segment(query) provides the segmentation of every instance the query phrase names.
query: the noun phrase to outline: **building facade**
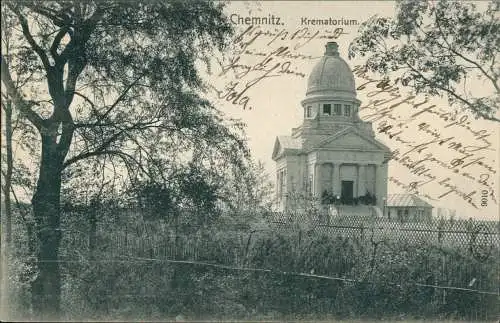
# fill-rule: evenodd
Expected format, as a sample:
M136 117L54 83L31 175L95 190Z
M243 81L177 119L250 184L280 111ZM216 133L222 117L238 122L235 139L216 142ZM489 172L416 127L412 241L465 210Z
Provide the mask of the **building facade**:
M326 46L325 54L314 67L308 79L305 98L301 103L303 111L303 122L299 127L293 128L290 136L278 136L275 141L272 157L276 164L276 178L277 208L283 212L295 205L292 200L299 196L310 196L325 204L356 204L369 201L382 209L387 193L387 164L390 154L389 148L375 139L372 123L363 121L359 118L358 111L361 103L356 97L356 90L354 76L349 66L339 55L337 42L328 42Z

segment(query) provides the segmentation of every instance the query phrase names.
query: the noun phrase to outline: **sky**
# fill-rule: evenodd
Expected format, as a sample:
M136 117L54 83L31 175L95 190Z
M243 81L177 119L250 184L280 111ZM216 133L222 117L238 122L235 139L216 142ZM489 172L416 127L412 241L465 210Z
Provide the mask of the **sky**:
M391 16L395 13L394 3L389 1L377 2L354 1L302 2L267 1L263 2L237 1L229 3L225 10L236 28L233 49L228 51L224 57L217 57L215 67L207 78L213 89L210 95L220 109L233 118L239 118L247 124L246 132L253 157L263 162L273 181L275 168L271 155L276 135L291 135L291 130L302 122L303 111L299 101L304 100L309 72L324 52L326 41L336 41L339 45L340 56L353 68L364 61L360 58L349 60L347 56L348 46L357 34L360 24L374 15ZM476 120L471 116L463 113L453 114L446 99L431 96L424 105L424 97L418 97L402 103L388 114L383 109L385 105L374 107L373 99L387 100L387 93L375 93L375 82L356 93L365 108L359 113L363 120L373 122L377 140L381 141L393 150L410 157L404 161L391 160L389 164L389 194L409 192L412 183L417 183L417 192L437 208L449 214L450 210L456 210L456 216L466 218L497 219L499 214L498 201L498 181L499 134L497 124L482 120ZM483 91L485 84L480 80L472 80L466 85L477 94ZM315 19L331 19L336 21L336 25L323 26L306 24ZM423 175L415 174L415 167L409 169L408 162L430 169ZM460 145L475 153L465 159L456 146ZM393 136L376 130L392 123ZM288 47L290 56L278 56L275 51L281 47ZM411 95L406 89L399 87L398 92L404 99ZM368 80L357 76L355 80L358 87ZM441 140L447 139L444 145L438 145L435 141L437 137ZM260 24L251 24L251 17L260 19ZM410 146L401 144L401 140L411 142ZM420 150L414 147L423 144L425 148ZM453 163L462 163L456 167L451 167Z

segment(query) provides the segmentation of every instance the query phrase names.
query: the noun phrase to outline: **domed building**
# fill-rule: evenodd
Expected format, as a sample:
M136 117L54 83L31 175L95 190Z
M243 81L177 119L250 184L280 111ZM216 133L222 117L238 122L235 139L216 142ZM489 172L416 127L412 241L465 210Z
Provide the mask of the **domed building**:
M303 111L303 122L299 127L293 128L291 136L277 136L272 155L277 167L277 208L283 211L296 208L295 198L307 196L314 197L317 203L341 205L375 205L382 209L387 193L387 161L390 155L389 148L375 139L372 123L362 121L357 114L361 102L356 97L356 90L354 76L349 66L339 55L337 42L328 42L326 46L325 54L314 67L308 79L306 95L301 103Z

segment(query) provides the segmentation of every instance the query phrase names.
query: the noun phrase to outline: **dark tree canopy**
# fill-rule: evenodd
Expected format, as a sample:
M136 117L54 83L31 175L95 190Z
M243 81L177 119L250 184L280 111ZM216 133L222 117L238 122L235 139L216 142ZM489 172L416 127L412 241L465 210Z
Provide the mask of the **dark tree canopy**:
M2 78L8 94L15 98L16 105L41 132L53 132L62 154L69 149L69 154L64 163L64 168L91 156L114 155L133 163L132 146L141 151L144 145L160 135L171 145L196 142L227 144L232 137L234 143L241 144L229 128L223 125L221 117L211 104L197 94L203 89L203 84L195 66L197 60L206 59L213 48L223 49L225 38L231 30L218 5L207 2L193 2L188 5L182 2L149 1L144 3L130 1L20 2L6 2L4 6L18 21L23 35L18 34L17 48L10 51L11 66L2 58ZM40 74L32 82L21 87L13 86L17 78L21 78L27 73ZM29 86L37 90L34 94Z
M242 133L242 125L228 120L203 95L205 87L198 68L208 64L212 52L223 49L232 31L221 4L207 1L94 1L88 0L66 1L27 1L2 1L2 21L8 21L11 29L9 52L5 51L3 38L1 64L2 94L11 100L16 112L22 115L38 132L36 141L31 146L39 156L37 183L32 201L38 247L37 254L38 274L32 285L33 307L35 313L46 315L58 313L60 309L61 282L58 255L61 238L60 222L61 192L66 192L69 186L76 189L100 182L97 196L101 195L103 187L116 182L116 177L130 184L150 183L164 194L170 180L186 175L179 185L183 191L190 193L190 203L200 207L213 206L218 195L220 179L234 168L244 168L248 160L248 151ZM178 166L192 159L193 163L188 168Z
M395 18L391 18L375 16L362 24L359 35L350 45L349 54L351 58L358 55L366 58L365 68L370 71L399 77L402 84L411 88L414 92L447 97L451 105L457 105L473 113L476 117L500 122L497 114L500 103L500 88L499 84L500 68L498 61L500 42L500 20L498 14L500 2L496 0L477 4L484 8L478 9L476 4L455 0L422 1L400 0L397 5ZM470 87L470 80L481 80L482 86Z

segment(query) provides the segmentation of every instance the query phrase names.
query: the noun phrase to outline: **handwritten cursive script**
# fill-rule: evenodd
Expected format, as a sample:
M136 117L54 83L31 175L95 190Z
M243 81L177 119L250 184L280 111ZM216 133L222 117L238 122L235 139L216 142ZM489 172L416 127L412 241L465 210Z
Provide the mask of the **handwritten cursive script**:
M246 110L255 109L251 102L251 92L255 93L261 87L265 86L267 79L285 77L305 78L307 74L298 63L305 61L310 61L317 58L299 51L306 45L316 40L325 39L336 39L347 33L340 27L322 30L306 27L302 27L295 30L289 30L282 28L272 30L260 25L255 26L250 25L233 38L233 47L229 55L218 61L220 72L217 77L228 77L228 81L221 85L211 85L216 94L217 98Z
M360 116L364 120L373 122L377 132L384 136L394 149L391 160L409 175L406 182L391 176L390 181L404 191L418 192L433 200L438 200L455 195L472 207L478 210L480 198L479 192L487 191L493 202L497 204L495 184L493 178L497 173L494 147L491 138L491 130L478 127L468 115L442 107L428 99L403 92L399 87L400 80L378 79L369 76L359 65L352 70L362 81L357 90L363 92L368 99L360 108Z

